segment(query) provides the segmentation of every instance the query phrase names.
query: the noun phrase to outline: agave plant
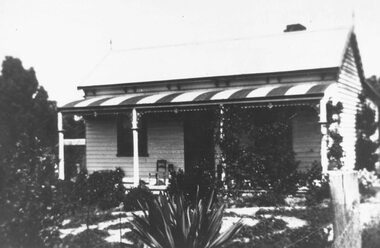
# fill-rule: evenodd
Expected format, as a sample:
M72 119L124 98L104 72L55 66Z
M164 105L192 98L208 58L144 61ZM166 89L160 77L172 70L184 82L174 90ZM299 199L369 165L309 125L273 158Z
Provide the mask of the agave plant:
M156 248L217 248L222 247L230 243L234 235L239 231L242 226L241 220L222 233L220 233L224 208L224 206L216 207L212 200L213 198L213 192L208 200L197 200L197 204L193 208L189 205L186 205L184 196L181 194L175 196L171 196L167 194L160 194L154 201L141 204L143 209L143 216L138 216L134 215L135 219L131 222L133 226L133 230L144 244L149 247Z

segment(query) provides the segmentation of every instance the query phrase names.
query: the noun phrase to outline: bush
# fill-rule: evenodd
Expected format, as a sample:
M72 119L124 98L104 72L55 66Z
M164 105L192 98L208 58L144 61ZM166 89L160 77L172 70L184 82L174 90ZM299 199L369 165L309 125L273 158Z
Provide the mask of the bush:
M368 225L365 226L362 232L362 247L365 248L376 248L380 247L380 223L377 223L373 222Z
M76 178L75 181L64 181L61 186L64 193L63 197L68 209L75 213L75 209L85 206L95 206L102 210L106 210L120 205L123 200L125 192L125 188L122 181L124 174L123 169L118 168L113 170L96 171L89 175L86 171L81 171Z
M109 209L118 206L122 202L125 192L125 188L122 181L124 174L123 170L120 168L118 168L114 171L108 170L102 171L96 171L89 175L88 182L89 197L88 200L90 205L94 205L98 207L103 210Z
M212 192L217 191L217 184L213 174L209 170L204 170L200 167L196 167L190 172L181 170L172 172L167 191L171 196L182 194L184 195L187 202L194 204L197 198L204 199L208 199ZM214 200L216 200L216 194L214 194Z
M367 171L367 169L363 169L358 171L359 191L361 195L362 200L376 195L376 193L377 193L375 189L373 189L373 186L379 179L374 171Z
M276 206L285 205L285 200L284 195L280 194L277 193L272 191L268 191L268 192L263 193L256 196L255 199L254 199L258 207L259 206Z
M371 171L375 169L375 163L379 160L379 156L376 151L379 146L379 142L371 139L376 132L378 128L378 121L376 121L376 112L367 101L368 97L367 92L363 91L359 96L359 105L360 109L356 115L356 123L357 137L355 150L356 152L356 158L355 169L366 169ZM373 81L373 79L369 79L369 82Z
M196 201L194 208L188 205L183 195L173 196L166 194L159 195L157 199L152 202L147 202L145 206L143 217L135 216L134 220L131 222L134 228L133 230L137 235L147 246L156 248L163 247L167 248L184 247L190 248L194 247L201 248L221 247L229 243L242 226L241 221L235 224L223 233L220 233L222 222L224 207L216 207L213 203L213 192L207 200L201 199Z
M321 203L323 200L332 198L331 197L328 176L322 174L322 168L319 162L314 162L311 169L307 172L304 175L303 184L308 187L306 194L306 203L308 206L312 206Z
M144 202L152 202L154 199L154 195L146 186L140 185L138 187L130 189L128 193L125 197L123 201L124 203L124 211L131 211L142 210L140 204Z
M223 116L223 135L223 140L217 140L225 158L226 168L226 176L227 186L231 186L237 189L246 189L248 181L248 188L255 189L272 190L279 194L286 195L293 194L297 192L298 176L297 170L298 164L295 158L291 143L291 118L298 110L293 108L281 109L246 109L232 106L225 109Z

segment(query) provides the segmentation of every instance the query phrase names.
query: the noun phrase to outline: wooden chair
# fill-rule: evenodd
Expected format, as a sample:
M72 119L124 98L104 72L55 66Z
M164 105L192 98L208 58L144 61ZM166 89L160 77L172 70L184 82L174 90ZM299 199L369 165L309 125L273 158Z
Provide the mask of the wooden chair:
M154 174L156 182L156 185L159 185L161 181L164 185L166 185L168 177L168 171L167 160L160 159L162 160L157 160L156 165L156 173ZM149 182L153 178L151 173L149 173Z

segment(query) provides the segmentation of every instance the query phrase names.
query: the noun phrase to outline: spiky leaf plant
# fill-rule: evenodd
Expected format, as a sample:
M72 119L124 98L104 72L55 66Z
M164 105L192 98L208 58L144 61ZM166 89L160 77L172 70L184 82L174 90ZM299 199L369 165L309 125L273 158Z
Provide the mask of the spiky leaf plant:
M220 233L222 222L224 206L216 207L212 201L213 192L208 200L198 200L194 208L186 205L184 196L181 194L174 196L170 196L167 194L161 194L152 202L142 203L143 211L143 216L133 216L136 218L132 222L133 230L141 240L145 244L149 247L156 248L216 248L223 247L230 243L235 234L241 229L242 225L240 221L235 224L223 233Z

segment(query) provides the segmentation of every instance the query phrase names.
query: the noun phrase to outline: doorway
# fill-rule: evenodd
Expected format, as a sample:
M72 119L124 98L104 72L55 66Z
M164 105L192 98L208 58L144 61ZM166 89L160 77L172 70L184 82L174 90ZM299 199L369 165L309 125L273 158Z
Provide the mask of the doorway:
M196 112L189 112L184 115L184 149L185 167L185 171L190 172L198 167L210 170L208 171L213 171L215 167L214 133L215 127L214 125L215 121L215 115L213 111L200 111Z

